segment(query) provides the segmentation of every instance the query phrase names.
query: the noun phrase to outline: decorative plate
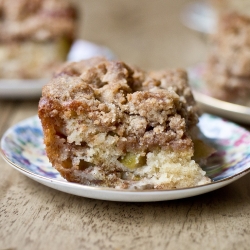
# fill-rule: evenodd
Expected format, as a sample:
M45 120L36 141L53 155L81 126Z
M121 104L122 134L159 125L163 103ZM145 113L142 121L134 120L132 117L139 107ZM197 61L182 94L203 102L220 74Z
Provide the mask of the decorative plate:
M250 171L250 133L244 129L234 124L217 117L205 114L200 117L199 125L202 132L217 151L209 160L208 164L204 168L208 176L214 181L210 184L183 189L167 190L147 190L143 191L127 190L119 190L110 188L92 187L68 182L62 178L58 172L51 166L45 153L43 142L43 134L40 122L37 116L27 119L8 129L1 139L1 152L3 157L12 167L34 180L52 188L68 193L80 196L104 200L134 202L143 202L169 200L190 197L212 191L222 187L238 179L246 174Z
M205 83L202 77L205 67L203 63L192 68L188 69L189 79L190 84L192 88L194 96L196 100L204 111L210 113L238 122L241 122L246 124L250 124L250 107L245 106L231 103L224 101L220 100L210 96Z
M0 79L0 98L9 99L20 99L35 98L40 97L42 88L48 81L48 79ZM111 50L104 46L101 46L85 40L76 40L73 44L69 52L67 59L69 61L77 61L90 58L96 56L103 56L109 59L115 59L116 57Z

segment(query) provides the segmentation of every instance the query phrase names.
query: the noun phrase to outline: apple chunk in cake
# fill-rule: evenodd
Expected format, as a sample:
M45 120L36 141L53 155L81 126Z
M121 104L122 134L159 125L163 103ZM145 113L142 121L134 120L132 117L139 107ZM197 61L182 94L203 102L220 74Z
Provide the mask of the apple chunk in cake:
M44 87L39 104L39 116L41 120L44 132L44 140L48 157L51 162L61 175L69 181L87 185L131 189L169 189L189 187L207 183L211 181L197 163L193 160L194 152L194 144L191 135L198 121L195 102L187 82L186 72L180 69L155 72L145 72L137 68L129 66L121 62L108 61L103 58L94 58L76 63L68 63L57 72L51 82Z

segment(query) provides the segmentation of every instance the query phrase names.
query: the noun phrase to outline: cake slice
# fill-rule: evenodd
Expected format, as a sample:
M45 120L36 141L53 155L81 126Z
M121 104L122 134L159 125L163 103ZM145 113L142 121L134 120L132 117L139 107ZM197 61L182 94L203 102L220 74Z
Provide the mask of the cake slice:
M220 16L217 27L214 33L211 37L211 41L212 41L206 64L204 79L211 95L216 98L226 101L246 106L250 105L249 97L250 93L250 17L236 13L228 13Z
M250 106L250 98L249 100L250 92L250 77L233 75L230 71L228 71L223 63L221 63L218 57L210 55L206 65L204 77L205 82L210 94L214 97L221 100L241 105L246 106Z
M75 5L69 0L0 0L0 7L0 78L17 79L25 79L50 78L53 71L66 60L68 52L76 34L76 26L77 18Z
M187 81L187 75L185 71L178 69L155 72L146 72L137 68L128 66L124 63L115 61L108 61L103 58L94 58L76 63L68 63L57 72L51 82L44 87L39 104L39 116L41 120L44 132L44 140L48 157L52 164L67 181L93 186L99 186L123 189L170 189L190 187L212 182L194 160L194 151L193 132L197 127L198 119L196 105Z
M210 52L209 57L213 58L212 61L216 61L219 67L222 68L222 67L233 76L246 77L250 77L250 17L242 15L235 13L228 13L221 16L218 20L217 24L217 28L211 36L211 41Z

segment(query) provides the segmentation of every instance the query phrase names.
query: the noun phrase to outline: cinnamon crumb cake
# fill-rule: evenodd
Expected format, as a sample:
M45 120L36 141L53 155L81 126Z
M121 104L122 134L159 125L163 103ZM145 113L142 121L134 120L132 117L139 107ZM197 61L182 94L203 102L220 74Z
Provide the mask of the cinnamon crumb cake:
M0 78L43 78L50 77L54 68L65 61L72 42L75 36L76 28L76 13L75 8L70 0L0 0Z
M206 67L205 79L208 88L212 95L217 98L234 103L243 105L250 106L250 98L249 100L250 91L250 17L234 13L228 13L221 16L218 20L217 28L211 39L212 41Z
M187 81L187 75L185 71L178 69L155 72L146 72L137 68L128 66L124 63L115 61L108 61L103 58L94 58L75 63L68 63L57 72L51 82L44 87L39 104L39 116L41 120L44 132L44 140L48 157L52 164L67 181L96 186L111 187L121 189L170 189L190 187L211 182L200 167L194 160L194 133L198 119L196 105Z

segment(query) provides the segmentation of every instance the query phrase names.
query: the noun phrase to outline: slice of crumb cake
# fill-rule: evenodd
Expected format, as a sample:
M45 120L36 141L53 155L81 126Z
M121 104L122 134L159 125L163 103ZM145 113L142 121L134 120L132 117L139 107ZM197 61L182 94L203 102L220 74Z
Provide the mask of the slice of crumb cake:
M43 88L42 97L39 103L39 116L41 120L44 132L44 140L48 157L54 167L59 171L61 175L69 181L94 186L99 186L129 189L133 188L144 189L169 189L189 187L211 182L197 163L193 160L194 152L194 144L192 140L191 132L196 126L198 119L195 102L187 82L187 75L185 71L177 69L158 72L145 72L137 68L130 67L124 63L120 62L108 61L103 58L93 58L80 62L67 64L57 73L50 83Z

